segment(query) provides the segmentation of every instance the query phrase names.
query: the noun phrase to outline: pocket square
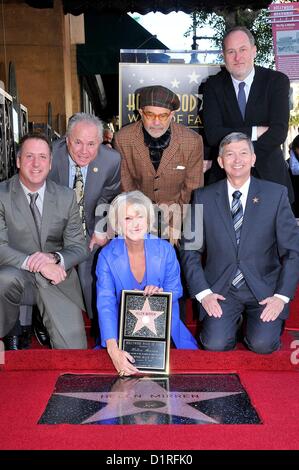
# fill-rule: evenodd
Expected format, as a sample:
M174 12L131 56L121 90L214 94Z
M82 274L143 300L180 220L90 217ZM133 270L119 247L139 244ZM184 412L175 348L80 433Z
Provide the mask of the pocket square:
M185 166L180 165L176 165L178 166L174 169L180 170L184 170L185 168Z

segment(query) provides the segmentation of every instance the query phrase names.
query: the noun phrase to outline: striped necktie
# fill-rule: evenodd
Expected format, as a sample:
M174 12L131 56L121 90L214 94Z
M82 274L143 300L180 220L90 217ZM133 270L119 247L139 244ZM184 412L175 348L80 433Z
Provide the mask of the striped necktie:
M84 182L82 173L80 165L76 165L76 173L75 175L73 188L75 192L77 201L79 207L79 211L82 224L84 233L85 237L86 235L86 223L84 207Z
M240 198L242 193L238 190L233 193L232 209L231 210L233 220L233 224L235 232L236 237L237 245L239 245L240 239L243 220L243 211L242 204ZM244 277L242 273L238 267L233 279L232 285L238 289L245 283Z

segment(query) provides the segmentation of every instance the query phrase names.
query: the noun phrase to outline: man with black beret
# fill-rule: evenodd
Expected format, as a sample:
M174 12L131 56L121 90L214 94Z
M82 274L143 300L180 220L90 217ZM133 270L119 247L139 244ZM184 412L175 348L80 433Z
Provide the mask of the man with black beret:
M139 92L139 112L141 120L124 127L116 133L114 146L120 153L122 157L121 170L121 183L123 191L140 190L145 194L156 204L162 207L172 206L172 212L180 211L183 205L190 202L192 191L202 185L203 179L203 146L201 136L189 128L174 121L174 114L180 107L180 101L177 95L165 87L158 85L143 87L135 92L137 96ZM177 230L172 232L168 238L175 242L180 235L179 216L178 219ZM174 224L173 217L169 221L173 229Z

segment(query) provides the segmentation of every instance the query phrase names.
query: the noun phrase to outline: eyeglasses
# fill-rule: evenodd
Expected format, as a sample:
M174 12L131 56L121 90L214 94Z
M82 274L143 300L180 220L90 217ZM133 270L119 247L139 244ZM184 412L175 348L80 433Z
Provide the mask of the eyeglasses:
M156 114L151 112L143 111L142 109L142 114L147 118L145 119L151 120L155 120L156 118L160 119L158 120L162 122L168 121L167 120L171 114L171 111L170 113L166 113Z

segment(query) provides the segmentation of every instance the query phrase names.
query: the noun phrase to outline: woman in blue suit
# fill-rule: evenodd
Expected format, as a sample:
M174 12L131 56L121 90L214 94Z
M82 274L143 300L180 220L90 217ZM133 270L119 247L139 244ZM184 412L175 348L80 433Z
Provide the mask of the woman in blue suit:
M111 204L108 217L110 226L119 235L103 248L99 256L96 269L97 281L97 304L102 346L106 348L119 375L130 375L138 373L138 369L133 365L134 360L128 352L119 349L117 342L118 338L119 310L122 290L143 290L145 295L150 295L164 291L172 291L172 313L171 334L173 341L177 348L190 349L198 349L196 341L179 317L179 307L178 300L182 295L182 288L180 278L180 269L175 252L171 244L148 233L154 218L154 211L153 206L149 198L139 191L125 192L116 197Z

